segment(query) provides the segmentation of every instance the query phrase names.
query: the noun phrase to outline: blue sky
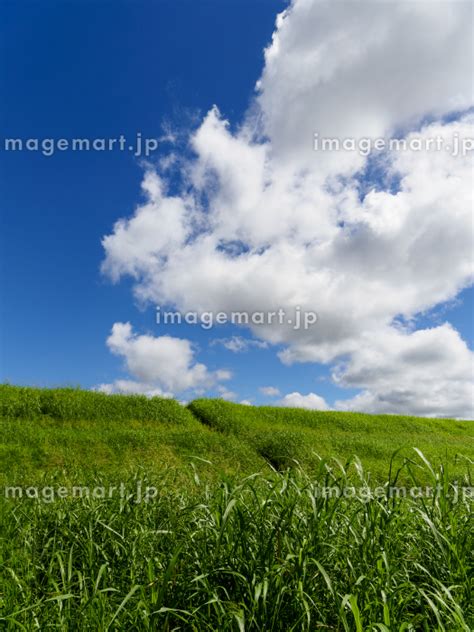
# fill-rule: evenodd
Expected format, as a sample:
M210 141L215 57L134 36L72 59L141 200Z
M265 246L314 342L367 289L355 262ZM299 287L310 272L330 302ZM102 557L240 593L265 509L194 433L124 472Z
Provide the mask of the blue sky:
M276 355L292 343L282 336L277 344L235 353L211 341L239 336L252 337L249 331L226 325L207 331L189 325L156 327L154 301L139 306L132 293L141 280L124 273L116 284L99 270L105 257L102 237L112 234L116 220L131 216L143 199L140 189L145 167L128 152L57 152L48 158L37 152L1 152L0 157L1 201L1 379L12 383L42 385L79 385L88 388L130 378L127 353L113 354L106 343L113 324L130 322L136 335L165 336L189 340L193 345L193 362L204 363L209 373L225 369L232 372L232 378L224 383L209 381L201 388L182 390L173 394L186 399L202 391L216 396L219 386L235 393L235 399L262 403L276 400L261 393L259 387L271 385L282 393L318 394L331 407L339 400L353 398L367 388L359 379L346 379L344 389L330 378L339 356L333 354L325 364L316 354L314 361L283 363ZM182 0L91 2L44 0L40 2L2 2L0 28L1 138L135 137L137 131L150 138L162 137L165 124L186 134L198 129L215 103L234 134L248 117L256 82L265 66L263 47L270 45L277 15L287 4L271 0L205 0L201 2ZM448 321L472 351L473 292L466 281L448 280L460 288L455 301L429 301L422 314L412 307L411 331L432 329ZM154 162L171 150L165 142L150 160ZM171 174L167 184L170 189L181 185ZM182 145L177 146L184 160L191 160ZM268 76L265 94L272 95ZM167 303L177 304L171 291ZM468 108L461 108L455 124ZM367 410L377 410L372 400ZM308 143L313 130L308 126ZM450 109L443 103L443 114ZM347 358L349 348L340 356Z

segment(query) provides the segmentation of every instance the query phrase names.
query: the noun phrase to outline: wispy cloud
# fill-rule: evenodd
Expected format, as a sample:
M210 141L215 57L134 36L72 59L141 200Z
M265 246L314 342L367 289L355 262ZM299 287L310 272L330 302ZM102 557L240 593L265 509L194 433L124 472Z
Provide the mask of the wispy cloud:
M275 397L280 395L281 394L278 388L271 386L264 386L259 388L259 390L263 395L271 397Z
M252 348L265 349L269 346L268 342L251 339L240 336L231 336L233 337L216 339L211 341L211 346L220 345L226 349L235 353L240 353L245 352Z

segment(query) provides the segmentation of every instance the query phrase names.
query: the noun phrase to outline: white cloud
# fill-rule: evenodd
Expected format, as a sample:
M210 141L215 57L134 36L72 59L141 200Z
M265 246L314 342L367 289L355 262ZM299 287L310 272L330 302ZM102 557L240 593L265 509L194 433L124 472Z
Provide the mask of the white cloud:
M216 380L221 381L223 381L228 380L232 378L232 372L226 369L219 369L214 372L214 373Z
M312 135L365 137L390 135L394 130L408 129L427 115L439 119L421 128L422 137L473 137L473 114L443 123L442 114L472 106L471 4L462 2L330 2L326 0L296 0L278 19L272 44L268 47L255 105L235 134L216 108L211 109L190 141L196 156L183 164L183 193L169 198L163 178L149 170L143 184L146 200L128 220L120 220L103 242L106 254L103 269L114 281L127 274L134 279L135 294L141 301L174 305L181 311L216 312L294 310L296 306L318 313L318 324L305 331L283 323L249 327L258 339L286 346L279 356L283 362L338 362L342 356L356 361L364 349L377 351L380 340L399 335L392 323L401 315L409 319L456 296L472 282L472 156L452 156L446 151L387 153L378 157L383 179L400 181L397 189L373 190L360 199L360 175L369 160L353 152L312 152ZM465 388L467 372L452 335L438 338L456 364L459 392L450 412L448 403L434 399L429 414L468 414L472 403ZM393 386L357 381L364 395L345 404L369 409L391 410L390 397L400 392L394 376ZM163 384L165 389L206 380L206 369L186 361L183 380L176 371ZM432 388L443 388L443 374L431 382L420 381L418 389L403 405L405 411L426 410L415 401L428 401ZM145 381L151 370L135 367L132 351L126 361ZM415 360L405 357L407 373Z
M264 133L271 140L273 155L278 163L325 173L349 172L362 165L362 160L354 154L311 155L309 135L314 131L330 137L377 137L410 124L428 114L440 115L448 111L465 109L472 105L472 63L473 9L471 3L454 0L445 2L381 0L358 2L352 0L297 0L279 16L272 43L266 50L264 70L259 82L259 113Z
M343 410L363 410L373 413L411 414L425 416L442 416L474 418L474 408L472 384L474 354L451 326L447 323L439 327L416 331L411 333L389 329L376 335L367 345L362 344L351 355L349 361L335 369L335 381L343 386L362 388L363 392L352 399L336 402L336 408Z
M173 397L173 393L166 392L152 384L143 383L131 380L124 380L120 379L115 381L112 383L106 383L96 386L93 390L108 394L140 394L145 395L148 397L156 397L169 398Z
M187 213L186 202L183 198L173 197L168 197L164 194L162 181L158 174L150 170L145 175L142 185L142 189L147 201L144 205L140 206L133 218L129 220L121 219L115 223L113 235L104 238L103 245L107 253L107 257L102 266L102 271L116 281L124 274L129 274L135 277L142 275L143 271L153 267L157 253L161 257L165 257L181 244L186 235L185 225L187 220Z
M139 381L118 381L111 385L102 385L101 390L108 389L112 391L153 393L159 394L165 391L168 396L191 389L209 388L219 380L228 379L231 375L226 371L210 372L204 364L195 362L193 349L189 340L167 336L155 337L147 335L138 335L132 332L131 323L115 323L107 340L107 345L113 354L124 357L127 370Z
M234 392L221 385L218 385L217 388L220 398L231 401L237 398L237 394Z
M275 404L282 407L298 408L302 408L316 410L329 410L329 407L324 398L312 392L306 395L301 394L298 392L293 392L286 395Z
M260 387L259 390L263 395L271 397L278 396L281 394L278 388L271 386L263 386L265 387Z

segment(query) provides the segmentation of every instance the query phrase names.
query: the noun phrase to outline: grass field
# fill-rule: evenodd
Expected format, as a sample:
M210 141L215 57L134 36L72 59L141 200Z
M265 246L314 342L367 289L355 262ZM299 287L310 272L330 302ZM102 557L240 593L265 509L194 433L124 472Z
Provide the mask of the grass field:
M470 422L242 406L218 400L196 400L186 408L171 400L106 395L73 389L41 390L0 385L0 629L111 630L378 630L469 631L474 629L474 576L471 471L474 454L474 424ZM436 489L432 496L392 495L389 490L402 484ZM370 497L344 490L372 491Z

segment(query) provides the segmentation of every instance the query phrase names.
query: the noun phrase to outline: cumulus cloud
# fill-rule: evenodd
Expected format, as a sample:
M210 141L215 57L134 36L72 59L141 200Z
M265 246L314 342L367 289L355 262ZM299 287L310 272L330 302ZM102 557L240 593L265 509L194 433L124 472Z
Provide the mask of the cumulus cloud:
M360 157L353 154L311 155L309 133L315 132L334 137L378 137L410 125L427 115L440 116L449 111L468 109L472 104L472 4L455 0L446 2L408 2L371 0L362 2L350 0L296 0L279 16L271 45L265 50L265 66L258 84L259 113L264 133L271 141L273 154L280 165L289 164L321 173L351 173L363 164Z
M136 392L148 394L165 394L169 396L191 389L210 388L218 381L230 378L230 373L224 370L210 372L204 364L195 362L193 348L189 340L165 336L155 337L148 335L138 335L134 333L130 323L115 323L107 340L107 345L113 354L123 357L128 372L135 377L137 381L120 380L111 385L100 385L100 390L107 392Z
M113 235L104 238L103 245L107 253L107 257L102 266L102 271L116 281L124 274L129 274L136 277L142 275L143 271L153 267L157 253L164 258L181 244L186 235L185 224L187 220L186 203L182 198L167 197L163 191L164 186L162 181L156 173L149 171L145 174L142 184L142 190L147 199L146 203L140 207L132 220L121 219L115 223Z
M284 363L305 362L339 363L346 358L346 372L336 374L341 385L357 385L363 394L339 406L391 412L391 397L407 412L429 411L425 414L468 415L471 408L465 357L456 350L465 343L458 336L426 333L425 338L444 346L456 366L448 383L443 374L430 380L418 380L418 388L400 399L404 379L394 376L391 384L350 377L358 358L368 362L381 346L416 340L393 325L400 317L415 324L418 315L454 297L472 282L472 155L453 156L447 151L387 151L367 157L351 151L312 152L313 132L336 137L416 136L426 139L438 136L446 143L473 136L471 37L472 4L461 2L334 2L327 0L296 0L278 17L272 42L265 52L265 63L253 107L235 133L215 106L189 140L195 155L182 166L182 193L169 197L163 175L149 168L143 182L145 201L130 218L119 220L103 242L105 253L103 271L115 281L126 275L134 278L134 290L139 301L173 305L182 312L293 311L296 307L318 313L318 324L305 331L284 323L249 326L254 336L266 343L284 345L279 357ZM176 373L162 385L171 390L189 383L206 383L206 367L186 363L182 381ZM429 396L456 382L457 395L450 408L447 398ZM408 372L417 371L415 359L408 354L399 360ZM378 360L379 370L393 361L389 352ZM369 182L375 161L380 173L377 182ZM132 373L137 371L131 352L126 360ZM140 369L140 380L147 380L149 371ZM459 115L445 117L456 109ZM234 351L243 349L231 342Z
M410 333L391 329L379 333L367 344L362 344L352 353L348 362L337 367L334 372L334 379L339 385L364 389L362 393L349 400L336 402L336 407L342 410L363 410L373 413L411 414L425 416L445 416L474 418L474 406L472 384L474 361L474 355L451 325L447 323L439 327L415 331Z
M329 410L329 407L324 398L312 392L306 395L301 394L298 392L293 392L286 395L280 400L277 402L277 406L295 408L302 408L314 410Z

